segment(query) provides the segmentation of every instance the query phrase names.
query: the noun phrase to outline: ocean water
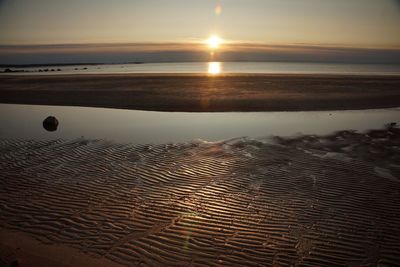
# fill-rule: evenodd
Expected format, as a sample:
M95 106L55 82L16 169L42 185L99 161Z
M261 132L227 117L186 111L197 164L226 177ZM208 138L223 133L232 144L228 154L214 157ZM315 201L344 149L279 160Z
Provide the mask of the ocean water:
M190 62L186 63L156 63L134 64L108 64L88 65L48 66L32 67L10 68L12 70L25 72L14 72L9 74L47 74L92 74L135 73L188 73L209 74L213 75L224 74L252 73L259 74L324 74L373 75L400 75L400 65L392 64L348 64L326 63L301 63L279 62ZM4 71L7 68L3 67L0 71Z

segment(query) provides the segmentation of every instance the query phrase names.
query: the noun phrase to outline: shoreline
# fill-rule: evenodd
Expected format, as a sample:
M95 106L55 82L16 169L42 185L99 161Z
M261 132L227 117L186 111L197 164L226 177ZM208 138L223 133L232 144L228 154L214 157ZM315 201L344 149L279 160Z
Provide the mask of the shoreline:
M224 74L215 76L203 74L178 74L166 73L164 74L87 74L65 75L0 75L0 103L97 107L157 111L199 112L300 111L317 111L391 108L400 106L400 76L379 75L375 76L359 75L313 74Z

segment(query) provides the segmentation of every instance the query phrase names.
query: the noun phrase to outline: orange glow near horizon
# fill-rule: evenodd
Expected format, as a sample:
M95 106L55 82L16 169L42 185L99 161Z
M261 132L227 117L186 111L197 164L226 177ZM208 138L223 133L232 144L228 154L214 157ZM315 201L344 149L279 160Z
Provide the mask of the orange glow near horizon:
M213 35L209 37L206 42L209 48L212 49L218 49L222 43L222 39L216 35Z
M213 75L217 75L221 73L221 63L219 62L209 62L208 65L208 74Z
M391 49L400 45L400 29L399 25L400 13L400 0L312 1L308 0L288 1L257 0L249 1L224 1L220 0L210 1L195 1L195 6L189 1L165 1L168 5L163 5L158 1L91 1L99 4L93 5L85 3L90 1L65 1L41 0L39 5L34 1L24 0L14 1L0 0L0 46L7 47L17 45L31 46L36 45L125 44L170 44L182 42L190 43L197 42L208 50L205 42L211 33L219 34L226 39L222 45L225 50L225 43L238 42L253 44L272 44L321 46L319 45L361 48L365 47ZM291 60L285 57L279 60ZM45 13L41 7L45 8Z

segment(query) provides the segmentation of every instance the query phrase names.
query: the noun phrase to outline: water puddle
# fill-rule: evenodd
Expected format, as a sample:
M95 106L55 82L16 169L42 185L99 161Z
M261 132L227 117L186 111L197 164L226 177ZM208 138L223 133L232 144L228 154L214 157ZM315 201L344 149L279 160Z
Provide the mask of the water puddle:
M197 139L214 141L246 136L252 138L265 137L274 135L281 136L292 136L298 134L315 134L322 135L341 130L351 130L363 131L375 128L380 128L391 122L400 122L400 108L367 110L344 111L270 112L252 112L202 113L160 112L80 107L0 104L0 138L10 138L44 140L63 138L68 139L82 137L90 139L102 139L120 142L129 142L138 144L151 143L185 142ZM50 116L54 116L59 123L55 131L47 131L43 126L43 121Z

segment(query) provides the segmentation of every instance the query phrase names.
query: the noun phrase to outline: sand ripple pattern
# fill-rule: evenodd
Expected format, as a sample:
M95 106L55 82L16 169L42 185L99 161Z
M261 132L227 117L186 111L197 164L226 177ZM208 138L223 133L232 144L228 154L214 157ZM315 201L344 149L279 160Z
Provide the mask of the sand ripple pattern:
M104 257L128 266L367 266L394 266L400 262L400 184L396 179L397 172L391 172L393 179L387 179L378 173L373 161L349 152L345 156L323 153L315 147L307 148L307 139L273 145L245 139L215 143L195 142L183 144L147 145L118 144L106 141L78 139L74 140L34 141L0 140L0 222L5 227L24 231L47 243L64 243L98 257ZM396 169L400 166L395 152L378 170ZM381 145L382 149L398 149L398 135L389 146Z

